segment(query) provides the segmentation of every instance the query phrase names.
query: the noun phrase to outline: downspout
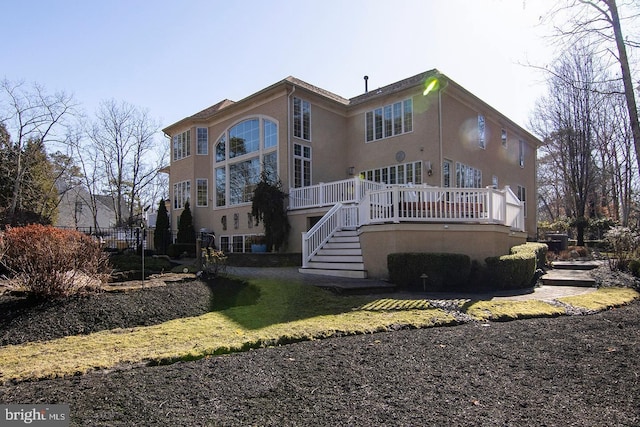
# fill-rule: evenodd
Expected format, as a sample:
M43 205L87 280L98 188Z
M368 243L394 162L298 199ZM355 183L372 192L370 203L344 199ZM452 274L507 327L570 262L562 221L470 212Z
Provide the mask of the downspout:
M442 125L442 113L441 94L441 90L438 90L438 119L439 141L439 161L440 163L438 167L440 171L440 187L444 187L443 178L443 165L444 161L443 154L443 148Z
M291 145L291 125L290 121L291 113L290 108L291 110L291 97L294 93L296 89L295 85L292 85L292 91L288 94L287 103L287 121L286 119L287 127L287 158L288 180L289 188L291 188L293 180L292 178Z

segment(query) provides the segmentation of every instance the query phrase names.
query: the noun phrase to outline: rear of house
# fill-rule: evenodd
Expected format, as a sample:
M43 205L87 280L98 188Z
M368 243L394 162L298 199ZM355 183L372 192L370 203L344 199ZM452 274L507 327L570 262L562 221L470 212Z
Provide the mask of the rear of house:
M171 141L172 152L170 169L171 219L174 230L187 199L190 203L196 228L216 233L216 245L227 251L250 252L251 237L264 232L251 216L251 196L264 167L276 175L289 192L289 218L292 228L286 251L304 253L304 270L317 273L379 277L386 277L386 254L393 252L412 251L465 253L482 262L486 256L505 254L510 247L536 236L536 208L527 199L535 197L536 153L539 140L438 71L434 69L347 100L291 76L237 102L225 100L163 129ZM353 235L345 252L335 252L334 270L323 246L334 243L344 231ZM332 208L338 221L319 237L314 234L332 220L326 215Z

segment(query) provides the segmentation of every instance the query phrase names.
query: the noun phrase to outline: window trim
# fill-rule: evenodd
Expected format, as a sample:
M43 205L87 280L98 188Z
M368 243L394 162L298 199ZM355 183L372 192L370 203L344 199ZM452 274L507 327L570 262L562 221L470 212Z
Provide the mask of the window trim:
M173 184L173 208L177 210L178 209L183 209L187 201L190 201L191 193L191 189L190 180L185 180Z
M478 146L482 149L486 149L487 144L486 137L486 119L484 115L480 114L479 113L477 118L478 132Z
M204 127L196 127L196 155L208 155L208 128ZM205 135L202 141L200 131L204 131ZM201 150L202 147L205 150Z
M208 179L206 178L196 178L196 207L208 207L208 197L209 199L208 190ZM200 194L201 187L200 186L201 183L204 183L204 192L205 190L204 199L204 204L201 203Z
M311 133L311 103L308 101L294 96L293 101L293 137L306 141L311 142L312 138Z
M364 117L365 121L364 130L364 141L368 143L386 139L408 133L413 132L413 98L406 98L406 99L374 108L365 112Z
M175 135L172 138L172 157L173 161L178 161L191 156L191 128L185 131Z

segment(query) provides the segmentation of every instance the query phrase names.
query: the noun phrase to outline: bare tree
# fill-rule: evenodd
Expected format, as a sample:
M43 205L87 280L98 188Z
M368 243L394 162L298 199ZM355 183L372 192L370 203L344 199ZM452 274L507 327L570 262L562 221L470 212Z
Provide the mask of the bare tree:
M25 149L29 141L48 148L57 143L66 143L64 128L68 119L74 115L76 105L72 96L62 93L49 94L40 86L35 84L28 88L24 83L16 83L6 80L0 81L0 122L5 125L9 133L13 138L5 142L14 154L12 158L15 163L11 169L13 173L12 180L12 189L7 214L7 221L13 221L23 191L25 175L28 171L23 159Z
M596 148L594 134L594 114L601 100L595 94L595 82L600 76L594 58L585 47L564 54L556 63L549 81L549 95L538 102L533 123L536 132L542 136L545 144L541 151L548 158L560 179L558 193L563 194L565 199L565 209L567 216L574 219L577 230L578 245L584 245L584 234L587 224L587 211L597 176L593 155Z
M119 225L132 221L140 204L139 197L141 193L153 180L159 169L158 160L152 161L148 158L154 153L155 142L154 137L160 125L150 118L147 112L125 102L118 103L114 100L109 100L101 103L93 126L89 133L90 138L101 157L100 167L106 178L107 188L113 199L116 213L116 220Z
M559 35L569 42L569 50L576 44L587 42L600 47L599 54L608 55L619 65L626 103L628 118L635 149L635 160L640 171L640 126L633 82L627 48L635 48L639 46L638 42L628 37L622 30L622 20L632 25L632 20L638 17L638 3L633 1L627 1L620 3L626 13L622 16L616 0L568 0L550 13L551 18L562 15L563 24L556 27ZM559 12L568 12L563 14Z

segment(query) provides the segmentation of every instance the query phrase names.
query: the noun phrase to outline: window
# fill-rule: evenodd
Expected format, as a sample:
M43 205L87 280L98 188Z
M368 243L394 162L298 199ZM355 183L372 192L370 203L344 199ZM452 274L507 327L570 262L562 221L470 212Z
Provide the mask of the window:
M250 119L236 125L229 130L229 157L232 158L258 151L260 139L259 119Z
M184 132L177 135L173 136L173 159L174 161L182 159L186 157L190 156L190 131L188 130Z
M485 119L483 115L478 115L478 144L480 148L486 148L486 136Z
M412 131L412 100L410 99L404 101L386 105L382 107L369 111L365 113L365 138L366 142L387 138Z
M456 165L456 187L463 188L482 188L482 174L480 170L464 164L457 162Z
M263 169L267 172L268 176L273 177L277 176L277 151L273 151L268 153L263 156Z
M215 207L221 207L250 202L254 189L258 182L262 168L269 171L273 176L277 176L278 154L277 150L278 142L278 126L276 122L265 118L251 118L234 125L221 135L215 146L215 162L218 166L215 170Z
M519 163L520 167L524 167L524 142L523 140L519 140Z
M255 188L259 181L260 175L260 167L259 158L257 157L245 161L234 163L229 166L229 180L230 188L229 201L231 205L250 202Z
M229 236L220 236L219 245L221 250L225 252L230 252L231 250L230 241Z
M507 131L504 129L502 129L501 134L501 138L502 146L505 148L507 148Z
M449 160L445 160L443 163L443 186L446 187L451 187L452 162Z
M197 148L196 155L208 155L208 128L197 128Z
M365 126L366 142L369 142L374 140L374 135L373 128L374 130L373 117L373 113L374 112L370 111L365 113Z
M494 188L498 188L498 177L494 175L492 177L492 185Z
M518 198L522 203L523 205L524 215L525 219L527 217L526 200L526 191L525 187L518 185L517 188L517 194Z
M216 162L221 162L225 160L226 158L226 134L223 134L219 139L217 143L216 144L215 150L216 156Z
M392 165L360 172L360 175L364 176L367 180L389 184L404 184L410 182L414 184L422 184L423 180L422 173L422 161L419 161L397 165Z
M185 181L174 184L173 189L173 205L174 209L180 209L184 208L185 203L190 200L190 181Z
M215 172L216 182L216 206L219 207L226 206L226 174L225 167L219 167L221 168L216 168Z
M293 119L294 121L294 137L303 139L309 141L311 140L310 131L310 119L311 111L309 102L294 97Z
M199 178L200 179L196 179L196 207L208 207L208 180Z
M273 122L268 120L264 120L264 148L271 148L277 146L277 125Z
M294 188L311 186L311 147L298 144L294 144Z

